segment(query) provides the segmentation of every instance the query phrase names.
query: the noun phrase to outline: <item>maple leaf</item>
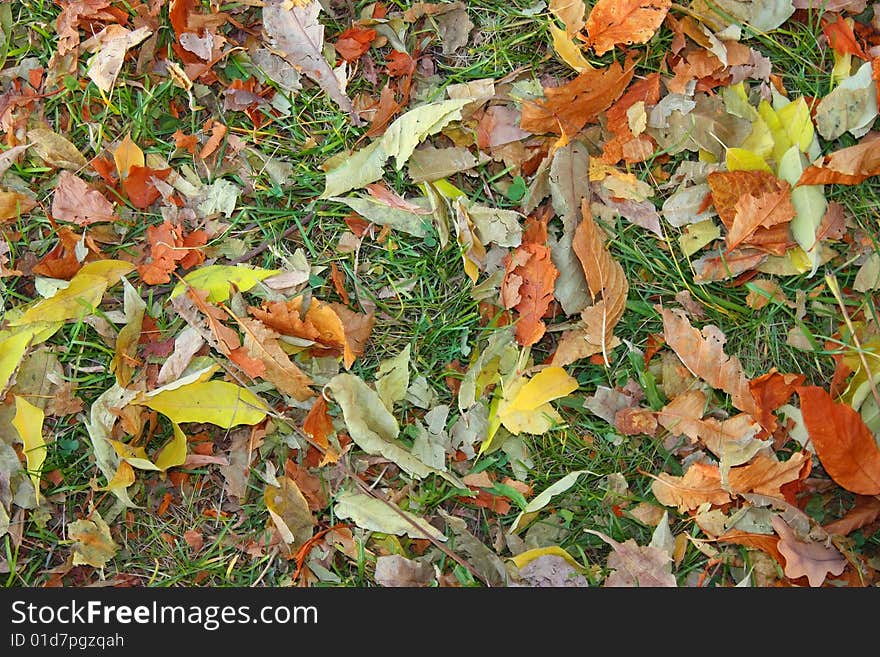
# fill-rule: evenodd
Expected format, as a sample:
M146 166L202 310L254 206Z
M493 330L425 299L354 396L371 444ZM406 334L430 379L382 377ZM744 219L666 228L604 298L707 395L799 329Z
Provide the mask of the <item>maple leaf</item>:
M731 492L739 494L754 493L784 499L785 497L781 490L783 486L800 478L805 465L809 467L809 455L802 453L795 453L787 461L779 461L776 457L759 452L752 461L745 465L731 468L728 479Z
M568 83L558 87L544 88L544 99L523 103L521 128L534 134L551 133L562 135L569 138L578 132L588 123L598 123L600 114L606 110L623 92L634 76L634 65L630 58L622 67L617 61L607 67L587 70Z
M507 309L515 309L519 315L516 327L516 340L522 346L528 346L536 343L542 338L546 330L546 325L541 319L554 299L554 285L558 272L550 257L550 249L544 245L530 242L519 246L504 257L505 272L500 291L503 307Z
M771 519L772 526L780 537L777 548L784 558L784 573L790 578L797 578L806 576L811 587L820 587L828 574L840 575L848 563L845 557L834 547L829 547L817 542L806 542L799 539L793 529L780 517L774 515Z
M802 385L805 380L806 376L802 374L780 374L774 367L770 372L750 380L749 385L752 395L756 402L759 415L755 417L767 432L772 433L776 430L778 422L774 412L788 401L798 387Z
M749 388L749 379L745 376L738 358L724 353L724 346L726 338L719 328L708 323L701 331L692 325L682 310L657 307L663 318L664 336L667 345L674 351L689 370L715 388L723 390L730 394L732 404L737 408L757 418L759 414L758 408Z
M671 0L599 0L593 6L587 19L585 28L588 35L587 43L593 48L597 55L601 55L619 45L627 45L635 43L645 43L651 39L662 23L671 5Z
M828 392L817 386L797 387L804 423L821 465L835 482L847 490L864 495L880 495L880 449L873 434L856 411L848 404L835 402Z

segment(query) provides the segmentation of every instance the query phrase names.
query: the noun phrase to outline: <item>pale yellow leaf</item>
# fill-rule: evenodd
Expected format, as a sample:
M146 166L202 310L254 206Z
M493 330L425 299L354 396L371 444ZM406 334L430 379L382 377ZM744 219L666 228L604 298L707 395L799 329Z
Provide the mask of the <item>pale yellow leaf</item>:
M163 414L176 423L189 422L206 422L225 428L242 424L253 425L262 421L266 416L269 409L261 399L247 389L232 383L220 380L213 380L204 382L197 382L151 396L142 395L133 402L144 405Z
M208 265L195 270L183 277L183 282L179 282L171 292L170 298L174 298L185 292L187 285L202 290L208 291L207 301L216 303L227 300L231 293L233 284L240 292L246 292L254 287L260 281L280 273L278 269L271 270L259 268L252 268L241 266L217 265Z
M47 447L42 432L44 416L43 410L27 401L24 397L14 394L16 410L11 423L18 433L23 445L23 451L26 458L28 472L33 483L38 504L40 500L40 483L42 467L47 455Z

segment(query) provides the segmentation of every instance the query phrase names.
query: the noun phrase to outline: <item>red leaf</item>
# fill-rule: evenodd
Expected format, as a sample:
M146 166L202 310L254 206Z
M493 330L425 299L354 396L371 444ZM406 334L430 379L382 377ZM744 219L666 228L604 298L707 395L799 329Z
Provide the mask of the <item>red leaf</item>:
M770 372L749 381L750 391L757 405L757 411L756 418L763 428L770 433L774 432L777 426L777 419L774 412L788 401L797 388L802 385L805 379L805 375L799 374L784 374L777 372L774 367Z
M376 30L370 28L366 29L361 27L353 26L340 33L335 44L336 51L346 62L352 62L360 58L369 48L372 42L377 36Z
M797 387L804 422L820 463L831 478L842 487L852 492L864 495L880 495L880 449L873 434L856 411L850 405L835 402L829 393L819 386Z
M851 25L840 14L836 14L834 22L828 20L823 18L822 23L822 31L828 39L829 43L834 50L840 54L852 54L864 60L871 59L865 53L857 41Z
M151 180L154 177L161 180L165 180L171 172L171 169L155 169L133 165L129 170L127 177L121 182L130 202L139 209L148 209L161 195Z

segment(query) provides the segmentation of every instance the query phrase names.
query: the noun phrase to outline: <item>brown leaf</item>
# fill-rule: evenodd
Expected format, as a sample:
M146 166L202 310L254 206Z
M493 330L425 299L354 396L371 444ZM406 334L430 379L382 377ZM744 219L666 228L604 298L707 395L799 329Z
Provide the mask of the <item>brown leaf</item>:
M554 299L553 290L558 271L551 261L549 247L535 243L527 243L521 245L504 257L505 273L501 286L501 300L506 309L515 309L519 314L515 333L518 344L525 346L534 344L542 338L546 330L546 325L541 319Z
M629 286L623 268L611 255L606 245L606 235L591 216L588 201L582 200L582 219L575 231L571 246L581 263L594 305L600 296L604 303L601 316L601 324L604 331L600 333L606 362L613 330L621 318L625 309Z
M329 502L324 486L321 479L310 472L306 467L299 465L290 459L287 459L285 466L285 475L294 481L305 498L308 502L310 510L317 511L326 508Z
M811 587L820 587L828 574L841 575L847 564L847 559L836 549L817 542L807 542L799 540L792 528L780 517L775 515L770 519L774 529L780 537L777 547L785 559L784 570L787 577L795 579L806 575Z
M593 6L586 21L587 43L593 48L597 55L601 55L619 45L627 45L635 43L645 43L651 39L662 23L671 5L671 0L598 0Z
M791 186L768 171L713 171L706 178L711 191L711 200L728 233L733 232L738 212L738 205L744 197L751 196L762 198L765 194L789 191ZM761 249L782 256L786 250L778 244L789 242L787 226L770 223L768 228L761 225L766 216L749 232L750 224L746 220L752 215L745 215L739 220L743 228L737 228L736 243ZM772 219L785 215L787 207L783 205ZM773 206L767 205L768 210Z
M6 222L12 220L16 220L22 215L27 213L38 205L31 198L18 192L0 190L0 223ZM65 171L62 173L69 173Z
M617 412L614 419L614 427L623 434L628 436L637 435L645 435L654 436L658 425L655 413L649 409L639 408L624 408Z
M659 502L667 506L676 506L681 513L696 508L705 503L709 503L713 505L723 505L731 500L730 494L721 487L721 477L718 466L699 462L695 462L688 469L683 476L679 477L663 473L657 476L652 483L652 491Z
M850 405L835 402L828 392L817 386L797 387L804 423L819 460L825 471L838 485L854 493L865 495L880 495L880 449L873 434L856 411Z
M76 255L76 248L80 242L81 236L74 233L68 227L59 227L58 232L59 243L41 259L38 264L34 266L33 271L36 274L49 277L70 280L82 266Z
M280 345L278 339L281 335L254 318L236 318L243 331L245 348L249 356L264 364L264 371L258 375L273 384L279 391L292 397L298 401L303 401L314 396L314 392L309 387L314 382L298 366L291 361Z
M703 419L707 406L707 397L701 390L689 390L676 397L657 413L658 423L674 434L687 436L693 442L700 441L711 449L715 446L739 438L750 431L754 421L746 414L740 414L724 421L711 417Z
M377 556L374 577L376 583L384 587L424 587L430 585L434 579L434 570L428 563L411 560L397 554Z
M723 350L726 338L719 328L710 324L705 325L702 332L691 325L686 315L681 310L664 308L657 306L657 310L662 314L666 344L674 351L691 372L708 383L714 388L723 390L729 394L734 407L755 417L759 417L758 409L749 387L749 382L737 357L726 355Z
M596 535L613 548L609 555L607 565L613 572L608 576L603 584L604 587L677 587L677 581L671 572L672 558L664 550L651 546L639 546L633 538L621 543L602 533L591 529L587 529L583 531Z
M333 423L328 411L328 405L326 399L320 394L315 400L304 421L303 426L303 431L311 437L321 448L326 449L329 445L328 437L335 431Z
M119 220L114 211L114 205L97 190L91 187L88 183L67 170L62 170L58 176L56 188L54 193L51 213L56 220L69 221L80 226L84 226L100 222L113 222Z
M279 487L267 486L264 495L264 500L271 517L283 540L289 547L292 552L312 537L315 521L307 501L295 482L287 476L278 477Z
M545 98L537 101L523 103L521 128L534 134L551 133L572 137L588 123L597 123L600 115L618 98L631 81L634 73L634 63L628 59L623 67L616 61L606 68L597 68L586 71L567 84L557 87L546 88L544 92Z
M369 50L371 44L376 39L377 33L375 29L369 28L364 28L354 25L339 34L334 45L337 52L346 62L354 62Z
M837 150L821 158L804 170L795 186L831 184L856 185L873 176L880 175L880 132L873 131L864 136L860 142L853 146Z
M876 496L868 496L856 495L855 505L840 519L823 526L824 530L829 534L841 536L845 536L856 530L876 522L880 514L880 499Z
M712 251L692 262L694 273L694 282L700 284L732 278L742 273L753 270L769 258L767 253L754 248L738 248L726 253L720 248Z
M771 228L779 224L786 224L795 217L796 211L792 203L790 186L782 180L784 189L774 192L766 192L759 195L745 194L734 204L735 214L726 239L728 251L732 250L748 239L760 228Z

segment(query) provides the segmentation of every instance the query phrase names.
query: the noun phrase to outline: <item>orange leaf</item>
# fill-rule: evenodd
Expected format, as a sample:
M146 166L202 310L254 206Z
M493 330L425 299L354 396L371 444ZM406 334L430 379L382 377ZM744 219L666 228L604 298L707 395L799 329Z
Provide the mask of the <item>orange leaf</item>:
M726 338L718 327L707 323L701 331L691 325L686 315L681 310L656 307L663 317L664 337L667 345L674 350L681 360L693 374L701 378L715 388L723 390L731 395L731 402L736 408L758 418L758 408L749 388L749 382L737 357L725 355L723 348Z
M802 374L782 374L774 369L769 372L750 381L749 387L758 409L758 414L756 418L764 429L773 434L777 427L777 418L774 413L778 408L787 403L797 387L802 385L806 376Z
M781 224L786 224L795 217L796 211L791 199L791 188L786 182L782 190L771 192L766 192L759 195L745 194L734 204L735 213L732 224L726 238L728 251L732 250L749 238L760 228L769 228Z
M840 14L836 14L833 22L823 18L822 21L822 30L833 50L840 54L852 54L864 60L869 60L870 58L864 51L857 41L851 25Z
M598 0L590 12L585 25L588 36L587 43L593 48L597 55L601 55L619 45L626 45L636 43L645 43L651 39L662 23L671 5L671 0Z
M68 228L61 226L58 230L59 242L51 251L47 253L33 269L34 274L68 280L81 268L82 264L76 257L75 249L80 240L80 236L74 233Z
M663 473L656 477L652 485L652 491L659 502L666 506L676 506L681 513L696 508L707 502L713 505L722 505L730 501L730 494L724 490L721 484L721 477L718 466L700 462L694 462L688 469L683 476L679 477Z
M148 209L161 195L151 180L154 177L164 181L171 173L171 168L155 169L134 165L129 168L128 176L122 180L122 185L128 198L134 206L140 209Z
M578 132L588 123L597 123L600 115L619 97L629 84L634 74L634 64L629 58L623 66L616 62L605 68L599 68L587 70L565 85L544 89L545 99L524 103L522 110L521 128L535 134L552 133L571 137Z
M352 62L360 58L369 48L372 42L376 38L377 34L376 30L371 28L363 28L356 26L352 26L338 35L335 45L336 52L347 62Z
M828 475L839 485L849 491L864 495L880 495L880 449L873 434L856 411L846 403L836 403L828 392L817 386L797 387L804 423L819 460Z
M795 186L830 184L856 185L870 177L880 175L880 132L870 132L857 145L835 151L805 169Z
M785 500L785 496L781 490L783 486L800 478L802 468L808 457L803 453L795 453L787 461L780 461L775 457L760 452L747 464L730 469L728 480L731 492L739 494L755 493Z
M658 103L660 96L660 73L652 73L634 83L606 113L608 128L615 136L603 145L603 160L606 164L613 165L625 158L628 164L647 159L653 151L654 141L646 135L635 136L631 129L627 112L635 103L642 102L649 107Z
M331 418L328 412L328 405L326 399L320 394L316 399L304 420L303 431L310 436L321 448L326 449L329 445L328 437L335 431Z
M409 54L399 51L393 50L386 56L386 73L391 77L402 77L414 73L415 69L415 62Z
M784 191L790 187L786 183L767 171L711 172L706 178L711 191L712 203L729 233L733 228L738 211L737 205L744 196L750 195L760 197L767 193ZM759 224L753 232L742 240L743 244L781 255L770 246L787 240L788 226L772 226L768 229ZM781 227L782 233L778 232Z
M542 338L547 328L542 319L555 297L553 293L555 281L559 274L550 257L550 250L547 246L535 243L527 243L521 245L504 257L505 273L501 286L501 299L506 309L514 309L520 314L516 327L516 340L522 347L534 344Z
M880 499L876 496L866 496L856 495L855 505L840 519L823 526L824 530L829 534L845 536L856 530L876 522L880 514Z
M747 532L736 529L730 529L716 539L721 542L733 543L747 547L760 549L768 554L781 564L785 563L784 557L782 556L777 547L779 539L776 535L760 534Z
M180 227L166 220L158 226L148 226L146 232L147 241L150 245L150 262L138 266L138 271L141 278L146 284L151 285L161 284L170 282L170 274L176 267L177 261L185 256L186 250L182 248L182 232Z

